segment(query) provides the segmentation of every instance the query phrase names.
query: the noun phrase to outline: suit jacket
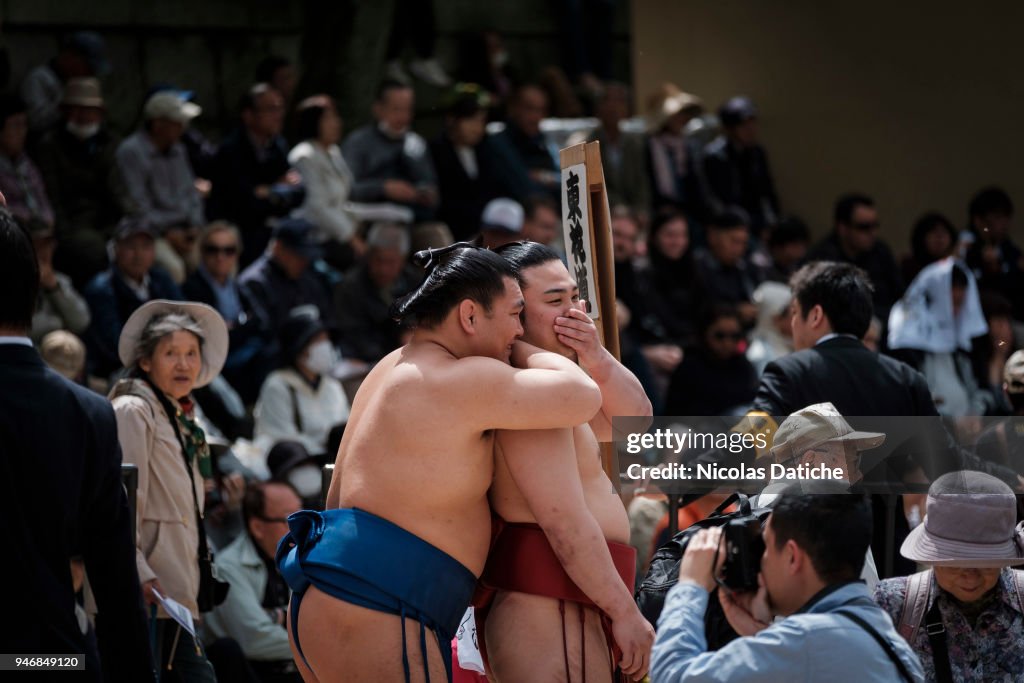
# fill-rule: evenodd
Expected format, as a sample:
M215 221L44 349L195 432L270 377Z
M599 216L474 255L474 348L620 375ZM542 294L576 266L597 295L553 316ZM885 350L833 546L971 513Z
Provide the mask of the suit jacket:
M153 681L146 617L142 604L128 504L121 482L121 457L113 411L108 401L48 370L35 350L22 345L0 345L0 385L8 389L0 393L0 532L8 547L5 563L7 618L0 620L0 642L7 653L86 653L90 650L76 620L69 562L73 556L82 555L98 608L97 639L107 681ZM101 672L93 667L85 680L101 681Z
M911 427L917 436L928 440L927 457L919 461L932 481L945 472L961 469L972 469L990 473L1014 486L1018 484L1015 473L1008 468L987 461L959 447L938 421L938 413L923 375L903 362L871 351L858 340L847 337L837 337L811 348L784 356L766 365L752 409L766 412L774 416L786 416L809 405L829 400L843 416L899 416L936 418L936 428L920 435L921 426ZM858 420L850 419L853 428L859 428Z

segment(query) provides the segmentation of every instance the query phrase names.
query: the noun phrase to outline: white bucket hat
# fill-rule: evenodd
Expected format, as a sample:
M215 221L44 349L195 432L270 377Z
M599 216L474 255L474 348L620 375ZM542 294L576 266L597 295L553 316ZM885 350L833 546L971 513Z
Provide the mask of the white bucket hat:
M206 386L219 374L225 363L229 347L229 339L227 327L220 313L208 305L196 302L181 302L166 300L153 300L144 304L132 313L122 330L118 345L119 358L125 367L131 367L141 358L139 344L142 333L153 318L171 314L179 314L191 317L202 331L202 368L195 384L195 388Z

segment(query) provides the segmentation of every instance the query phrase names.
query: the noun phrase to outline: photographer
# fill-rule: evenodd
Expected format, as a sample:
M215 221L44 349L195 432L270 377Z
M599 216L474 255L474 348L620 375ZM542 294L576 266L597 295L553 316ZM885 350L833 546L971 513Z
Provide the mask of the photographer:
M701 530L690 542L681 562L679 584L668 594L652 654L651 673L653 682L684 681L740 681L829 680L833 683L875 681L923 681L920 662L877 607L859 577L871 535L871 512L868 502L858 495L834 495L834 487L827 488L832 495L812 495L784 492L763 528L764 549L757 593L733 594L724 589L717 592L727 619L741 637L714 652L706 652L704 615L726 555L721 528ZM776 615L786 618L771 623Z

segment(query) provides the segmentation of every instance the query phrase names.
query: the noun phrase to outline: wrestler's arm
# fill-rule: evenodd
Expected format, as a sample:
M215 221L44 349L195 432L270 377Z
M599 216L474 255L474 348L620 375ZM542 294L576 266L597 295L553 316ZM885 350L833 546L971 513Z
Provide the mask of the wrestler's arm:
M576 351L580 364L597 384L602 394L602 408L589 423L599 441L608 442L613 441L612 426L612 416L651 416L653 411L651 403L638 379L609 352L602 346L595 324L586 313L578 309L570 309L567 316L556 318L555 328L559 341Z
M631 674L645 672L647 653L653 641L653 630L637 608L630 588L625 585L614 565L601 528L587 507L577 466L571 428L498 432L497 443L510 474L569 577L596 605L612 619L616 641L623 651L624 668Z
M512 363L517 367L487 357L467 357L453 363L444 384L452 391L452 403L459 408L459 415L482 430L493 429L544 429L582 424L589 421L600 408L601 392L597 385L577 364L566 358L517 341L513 347Z

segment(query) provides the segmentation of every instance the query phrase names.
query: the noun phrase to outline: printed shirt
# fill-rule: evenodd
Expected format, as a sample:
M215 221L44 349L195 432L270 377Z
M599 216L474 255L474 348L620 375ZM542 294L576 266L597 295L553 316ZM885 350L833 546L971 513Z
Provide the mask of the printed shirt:
M1004 683L1024 681L1024 619L1013 582L1012 569L1003 569L996 587L997 595L979 615L973 628L957 607L950 595L939 588L933 576L929 597L928 610L936 599L946 632L946 640L953 678L958 683ZM909 576L882 581L875 589L874 596L877 603L889 613L894 623L898 623L903 609ZM926 631L922 626L911 640L910 644L921 660L927 681L935 681L936 677L931 645Z

